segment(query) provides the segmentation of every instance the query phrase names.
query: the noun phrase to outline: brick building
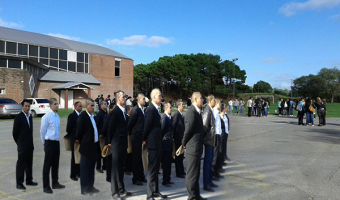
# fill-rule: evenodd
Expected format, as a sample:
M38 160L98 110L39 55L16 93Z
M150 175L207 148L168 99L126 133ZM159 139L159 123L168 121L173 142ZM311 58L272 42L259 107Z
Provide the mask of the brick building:
M0 27L0 98L10 98L18 102L25 98L33 97L46 98L48 99L53 97L58 100L61 108L73 108L74 101L80 101L84 102L87 97L95 98L100 94L113 96L113 91L122 90L127 94L133 96L133 61L132 59L113 50L96 45L69 40L41 34L2 27Z

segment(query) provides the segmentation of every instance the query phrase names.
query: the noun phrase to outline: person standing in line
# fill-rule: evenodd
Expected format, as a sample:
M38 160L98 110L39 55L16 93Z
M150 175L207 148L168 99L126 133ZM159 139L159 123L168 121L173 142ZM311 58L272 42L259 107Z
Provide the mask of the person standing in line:
M200 166L201 156L203 152L203 139L206 132L203 132L203 123L202 118L200 114L201 112L201 108L203 101L201 94L198 92L194 92L192 96L192 106L190 106L186 113L185 120L185 129L182 141L182 145L186 150L186 160L187 164L186 181L186 185L188 197L188 200L207 200L204 198L200 195L199 183L200 173Z
M111 179L111 195L112 199L118 199L126 197L131 195L131 192L127 192L125 189L124 180L124 165L127 152L127 137L128 133L127 128L127 124L125 110L124 105L125 107L125 95L123 91L118 91L115 96L117 105L113 111L112 110L112 115L110 119L109 124L107 136L109 141L110 141L109 146L112 150L112 156Z
M227 147L225 145L226 139L226 135L227 135L225 131L225 124L224 120L225 108L225 104L222 104L221 102L221 106L219 111L219 115L221 123L221 138L219 146L219 164L220 169L222 169L224 168L222 167L227 165L227 163L225 163L225 158L226 160L225 154L225 150L222 149Z
M125 160L125 164L124 171L125 175L131 175L132 171L132 152L127 152L126 158ZM126 110L126 120L127 124L129 123L130 115L132 107L131 105L127 105L125 106ZM129 131L128 134L129 136ZM131 142L131 137L130 140Z
M262 106L262 99L257 99L256 105L257 113L257 117L261 117L262 111L261 112Z
M162 156L163 180L162 185L166 187L172 187L169 185L174 183L171 180L171 169L172 161L173 141L173 125L171 119L171 110L172 108L170 103L166 103L164 106L164 114L161 119L162 142L162 151L163 149Z
M240 114L243 115L244 115L244 109L245 103L243 99L241 97L239 104L240 102ZM225 106L225 105L224 104L224 106Z
M286 111L286 115L289 116L290 110L290 105L291 107L290 103L290 99L287 99L285 103L286 106L287 104Z
M80 177L80 166L79 164L75 164L74 150L74 146L76 139L77 121L80 114L82 110L82 103L78 101L74 104L74 107L75 109L68 117L66 129L67 134L70 136L71 156L71 169L70 178L74 181L78 181L78 177Z
M184 106L182 101L180 100L178 100L176 104L178 109L178 111L174 114L172 118L173 124L174 136L173 134L175 145L175 150L177 150L180 148L183 137L184 131L184 120L182 112L183 112ZM185 178L186 172L185 174L184 167L183 163L184 155L182 154L178 156L175 156L175 162L176 176L180 178Z
M132 171L133 173L132 184L140 186L144 184L141 182L147 182L145 178L143 167L142 156L143 131L144 130L145 114L144 108L145 102L145 98L144 94L138 94L137 99L138 101L136 106L132 108L129 121L128 124L128 132L130 136L132 148Z
M214 95L210 94L207 98L208 105L202 115L203 127L203 131L205 135L204 140L205 153L203 167L203 189L207 191L211 192L215 191L211 188L213 187L218 187L212 181L212 166L214 155L215 138L216 130L215 132L216 126L215 117L213 111L214 106L215 108L216 101Z
M233 102L234 104L233 99L230 99L229 103L228 101L229 107L229 113L232 114L233 106Z
M221 121L219 113L220 113L221 105L219 100L217 100L216 103L215 107L213 109L213 115L215 119L215 136L214 140L215 144L214 145L214 152L212 166L212 173L214 178L222 178L224 177L220 175L220 172L224 172L224 169L222 169L222 163L220 163L220 159L221 155L220 151L221 147L221 136L222 132ZM237 100L238 99L234 100L237 101Z
M269 106L267 98L266 100L265 98L263 102L265 103L263 103L264 113L264 117L267 117L268 115L268 110Z
M282 114L281 100L279 99L277 104L278 106L279 116L283 115Z
M12 134L15 142L17 144L18 158L16 165L16 188L26 190L26 188L23 184L24 180L24 176L26 173L26 185L36 186L39 183L33 182L33 175L32 171L33 161L33 153L34 149L33 138L33 128L32 117L29 113L30 109L30 104L29 100L25 99L21 102L22 110L23 111L16 115L13 125L13 130Z
M289 108L289 116L292 117L293 115L293 110L295 107L296 106L293 100L290 100L289 105L290 105Z
M167 198L167 195L164 195L159 192L158 175L160 164L162 148L161 122L159 111L159 106L162 100L162 96L161 91L157 88L152 90L150 95L151 101L150 105L147 110L145 115L145 119L143 135L143 144L148 150L148 162L149 162L148 166L147 195L147 200L151 200L155 197Z
M229 162L231 161L229 157L227 155L227 144L230 128L230 120L227 114L227 108L225 108L223 119L225 127L225 131L226 135L224 142L223 149L222 148L222 153L225 158L225 160Z
M239 111L239 100L238 102L237 97L233 103L234 107L234 115L237 115Z
M65 186L60 184L58 181L59 162L60 154L60 145L59 141L60 131L60 119L57 113L58 111L58 101L54 98L49 99L49 103L51 111L50 111L43 116L41 120L41 127L40 131L42 143L44 144L44 148L45 154L43 170L43 192L50 194L54 192L51 190L49 178L50 170L52 167L52 188L57 189L65 188Z
M76 135L76 143L80 145L79 151L81 155L80 168L80 175L81 195L90 195L93 193L97 193L100 191L94 187L95 175L95 169L96 157L99 146L99 136L94 114L93 115L94 109L94 102L91 98L87 98L85 102L86 102L86 110L81 113L78 118L77 128Z
M248 112L248 117L251 117L252 108L253 108L252 102L252 98L251 96L247 102Z
M104 140L105 136L103 133L104 120L107 115L108 115L107 110L107 103L108 101L111 102L110 95L108 95L108 99L105 101L101 101L100 105L100 109L95 118L99 136L99 140L101 138L103 138ZM103 173L103 170L106 170L106 162L105 164L106 159L102 157L101 153L100 144L99 147L97 151L96 160L96 171L99 173Z
M306 125L307 127L310 123L313 127L314 125L314 119L313 121L314 115L313 117L314 110L310 110L310 107L314 108L314 106L311 99L309 98L308 97L305 104L306 120Z
M317 111L319 118L319 125L317 126L321 126L324 125L325 117L326 107L325 105L320 98L321 97L317 97L316 102Z
M100 99L100 95L97 95L99 96L95 99L96 105L96 111L98 114L100 105L99 103Z
M301 98L301 99L298 103L297 107L298 115L298 125L304 125L303 120L304 115L305 111L305 109L304 102L305 102L303 98Z

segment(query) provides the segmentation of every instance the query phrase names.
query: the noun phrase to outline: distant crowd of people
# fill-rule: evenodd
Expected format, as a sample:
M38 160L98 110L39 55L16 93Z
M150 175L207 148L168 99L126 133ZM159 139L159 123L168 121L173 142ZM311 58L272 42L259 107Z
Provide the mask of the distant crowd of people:
M319 118L319 122L318 126L324 126L326 125L326 121L327 105L326 99L321 100L321 98L317 96L316 101L310 98L306 98L306 100L303 98L298 98L294 104L295 110L299 113L297 114L298 120L298 125L303 125L310 126L308 125L314 126L314 119L317 111L317 113ZM304 116L306 116L306 123L303 123L304 120Z

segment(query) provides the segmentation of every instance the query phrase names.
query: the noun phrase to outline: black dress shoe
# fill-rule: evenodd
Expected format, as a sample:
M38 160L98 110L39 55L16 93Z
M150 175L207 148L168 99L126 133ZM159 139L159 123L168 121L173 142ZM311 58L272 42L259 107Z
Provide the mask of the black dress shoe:
M52 187L47 186L49 187L44 187L43 190L43 192L48 194L52 194L53 192L51 188Z
M52 189L60 189L65 188L65 185L61 185L60 183L56 183L52 184Z
M125 190L124 191L119 193L120 197L132 196L131 195L132 193Z
M223 163L222 166L227 166L227 163Z
M214 188L219 186L213 183L209 185L211 186L210 187Z
M100 192L97 188L93 187L89 189L88 188L88 192L93 193L99 193Z
M143 184L143 183L137 180L138 181L133 182L134 185L142 186Z
M99 168L98 168L95 170L99 173L103 173L103 170Z
M92 194L90 192L86 191L85 192L81 192L81 194L87 196L91 196Z
M116 195L112 195L111 198L111 199L116 200L121 200L122 199L119 194L114 194Z
M70 176L71 180L76 181L78 181L78 178L76 177L71 177Z
M170 187L172 186L168 183L163 183L161 184L165 187Z
M153 197L156 197L167 198L167 195L164 195L159 192L156 193L155 194L154 192Z
M181 173L184 175L186 175L186 172Z
M219 181L219 178L218 178L214 176L213 178L212 176L212 180L215 181Z
M139 180L142 182L147 182L147 179L143 178L145 179Z
M211 187L207 186L208 187L203 187L203 190L210 192L214 192L214 191Z
M17 184L16 187L18 189L26 190L26 187L22 184Z
M168 181L170 182L166 182L169 184L174 184L174 182Z
M219 170L220 173L222 173L226 171L222 168L220 169Z
M180 175L176 177L180 178L185 178L185 176L183 175Z
M223 178L223 176L221 176L218 172L217 174L216 172L215 177L219 178Z
M37 182L29 181L31 182L26 182L26 185L35 186L39 185L38 184Z

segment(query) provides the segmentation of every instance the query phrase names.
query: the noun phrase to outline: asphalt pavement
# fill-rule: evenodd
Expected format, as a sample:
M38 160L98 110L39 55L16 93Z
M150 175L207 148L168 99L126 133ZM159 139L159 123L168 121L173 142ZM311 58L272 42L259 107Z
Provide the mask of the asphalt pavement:
M249 200L282 199L292 200L297 199L340 199L340 139L340 118L327 118L327 126L298 126L296 117L286 117L270 116L266 118L261 118L242 116L230 116L231 124L228 145L228 156L233 160L225 167L224 178L215 183L220 186L213 192L207 192L203 190L202 172L200 182L201 195L209 199L245 199ZM66 189L53 190L54 194L44 194L42 186L42 172L44 157L43 146L40 137L40 119L33 120L35 151L34 149L33 173L34 181L38 182L39 186L28 186L26 191L16 190L15 169L17 157L17 148L12 136L13 121L6 121L0 120L0 199L68 199L110 199L110 183L105 181L105 174L96 173L94 186L101 192L87 198L80 194L80 181L73 181L69 178L70 172L70 166L71 152L65 150L62 138L65 134L66 124L66 118L61 118L61 133L60 142L61 148L59 172L59 182L65 185ZM175 168L173 163L171 181L176 182L170 189L160 185L160 191L168 195L170 199L187 199L185 180L175 177ZM146 184L139 186L132 185L132 176L125 175L124 180L127 190L132 192L132 196L127 199L146 199ZM161 184L162 175L158 176ZM315 119L316 125L319 119Z

